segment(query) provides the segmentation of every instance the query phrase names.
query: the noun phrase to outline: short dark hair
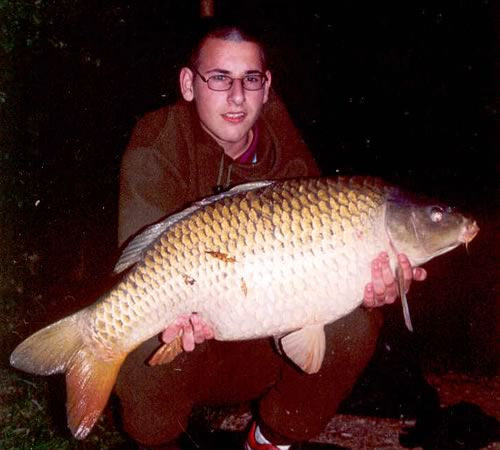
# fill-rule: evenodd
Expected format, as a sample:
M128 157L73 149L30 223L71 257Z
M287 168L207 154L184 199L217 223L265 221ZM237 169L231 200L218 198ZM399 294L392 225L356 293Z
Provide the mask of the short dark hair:
M231 25L229 26L217 26L212 28L205 32L193 49L189 57L188 66L194 68L198 68L201 50L206 41L211 38L234 42L250 42L256 44L259 48L263 70L267 70L266 55L263 46L259 39L248 31L237 25Z

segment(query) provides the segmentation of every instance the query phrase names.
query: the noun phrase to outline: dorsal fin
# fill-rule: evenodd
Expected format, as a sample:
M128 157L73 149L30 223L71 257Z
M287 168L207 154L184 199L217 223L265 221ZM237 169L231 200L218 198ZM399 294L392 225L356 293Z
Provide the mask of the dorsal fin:
M113 272L117 274L127 269L139 261L142 257L146 249L161 235L174 225L200 209L212 204L221 199L231 197L239 193L252 191L268 186L275 181L261 181L251 182L239 185L225 192L217 194L204 198L178 213L169 216L156 223L145 228L127 244L114 268Z

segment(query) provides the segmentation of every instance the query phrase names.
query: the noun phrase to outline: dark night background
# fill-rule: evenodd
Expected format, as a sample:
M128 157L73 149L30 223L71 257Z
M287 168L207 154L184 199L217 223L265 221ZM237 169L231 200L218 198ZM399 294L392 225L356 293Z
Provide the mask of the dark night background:
M241 2L215 1L218 17L242 19L253 25L267 44L275 89L284 99L293 118L326 174L351 173L379 175L416 191L435 195L475 216L482 230L467 252L463 247L428 264L429 281L413 286L409 296L416 333L410 340L403 331L400 307L387 308L390 331L432 370L460 370L489 374L496 370L496 306L498 287L498 242L496 128L497 116L495 62L497 15L492 1L360 2L356 1L308 2L263 1ZM116 223L119 163L134 123L146 112L178 99L177 75L200 21L197 1L98 1L71 0L34 2L0 1L1 26L0 71L1 270L0 293L25 308L28 317L36 317L34 328L95 299L94 293L101 286L116 257Z

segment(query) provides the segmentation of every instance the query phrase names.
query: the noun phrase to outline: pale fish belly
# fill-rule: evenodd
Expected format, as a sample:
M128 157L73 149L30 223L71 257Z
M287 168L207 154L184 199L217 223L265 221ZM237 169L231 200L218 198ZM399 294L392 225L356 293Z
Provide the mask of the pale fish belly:
M113 307L115 312L103 314L102 322L111 317L117 328L126 325L119 338L125 347L133 346L159 332L181 314L199 313L214 329L216 338L226 340L248 339L278 334L311 324L331 322L355 308L362 300L364 286L370 279L369 269L371 260L383 249L387 237L383 228L383 205L378 207L358 221L345 207L340 214L330 211L319 219L295 201L294 209L302 213L276 214L272 215L259 205L252 203L261 213L260 220L253 209L247 211L248 220L232 223L236 216L242 219L241 210L236 209L229 217L232 222L220 227L215 213L205 212L190 219L188 223L171 230L149 251L140 264L120 286L115 296L123 306Z
M100 336L95 340L102 341L107 346L119 346L121 350L130 350L143 341L159 333L181 314L199 313L213 328L217 340L244 340L280 334L312 324L331 322L348 313L361 303L364 287L371 278L370 263L382 249L389 250L379 231L378 219L365 229L363 239L355 238L348 232L330 239L314 238L308 243L291 241L289 236L285 239L267 240L260 246L237 247L223 259L207 256L208 247L201 253L202 259L185 266L174 276L168 275L161 269L151 275L147 285L141 287L138 281L132 289L126 280L98 308L99 312L93 323ZM131 275L136 281L141 277ZM142 279L148 279L143 273Z
M209 274L193 274L197 287L192 293L194 300L190 312L197 312L214 327L216 340L242 340L277 335L312 324L329 323L347 314L362 302L364 286L371 280L370 263L383 248L368 239L347 245L324 243L324 248L318 247L303 249L298 253L283 251L276 251L264 255L251 255L237 259L233 264L215 263Z

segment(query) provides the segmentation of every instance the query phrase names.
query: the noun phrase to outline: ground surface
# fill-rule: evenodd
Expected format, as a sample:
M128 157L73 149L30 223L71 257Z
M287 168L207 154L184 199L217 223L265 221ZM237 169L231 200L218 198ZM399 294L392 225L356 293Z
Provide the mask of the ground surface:
M116 406L112 402L96 425L90 436L82 442L74 440L66 429L64 412L64 379L60 377L38 377L13 370L9 367L8 358L13 348L27 332L19 332L18 324L21 320L14 302L11 308L5 306L0 317L0 423L0 449L25 449L40 450L44 449L131 450L135 448L120 429L117 419ZM485 434L481 427L488 418L500 419L500 376L474 376L456 372L440 374L424 373L425 381L436 391L442 409L465 402L469 405L477 405L481 410L468 409L461 416L465 421L457 426L462 429L480 427L480 434ZM372 413L341 414L332 420L325 431L314 440L320 450L322 443L334 444L341 449L377 449L384 450L405 448L399 444L400 434L405 428L415 426L415 421L411 415L374 417ZM195 422L201 424L207 434L219 431L243 431L251 419L248 409L203 410L195 418ZM205 441L203 433L195 437L187 450L197 449L210 450L231 450L236 448L232 445L223 448L215 446ZM425 450L449 450L460 449L471 450L477 448L500 449L500 442L496 441L479 447L458 444L454 446L427 446ZM385 397L385 391L374 396L371 403L378 402ZM398 373L396 379L403 381L402 375ZM375 389L381 389L380 385L375 382ZM438 420L449 421L449 416ZM446 427L438 427L439 433ZM66 313L58 308L61 315ZM398 393L397 402L402 397Z
M99 421L93 433L84 442L77 442L70 437L64 427L63 402L57 398L52 382L48 382L46 378L30 376L11 370L4 363L0 369L0 449L113 449L133 449L132 445L117 427L111 407ZM319 443L331 443L345 449L404 449L399 443L399 435L404 428L416 424L412 419L394 419L341 415L332 420L323 434L313 441ZM437 390L443 407L466 401L480 406L483 412L500 420L500 377L474 377L451 373L444 375L428 374L427 379ZM252 418L246 409L207 411L204 418L208 430L243 431ZM500 449L500 443L496 442L480 448ZM205 448L203 442L197 440L195 448ZM55 381L56 386L64 381L60 379Z
M326 430L312 442L329 443L348 449L376 449L380 450L405 449L399 442L399 434L407 427L415 425L415 420L407 419L390 419L344 415L340 415L331 420ZM431 374L426 377L429 383L437 389L442 407L450 406L462 402L469 402L478 405L488 415L495 417L500 421L500 377L487 378L481 377L472 377L462 374L451 373L444 375ZM251 419L251 415L246 411L226 415L214 413L210 418L211 424L214 428L220 428L228 430L243 430ZM500 442L493 442L481 448L494 449L500 449ZM444 450L437 447L435 450ZM459 448L468 449L464 446Z

